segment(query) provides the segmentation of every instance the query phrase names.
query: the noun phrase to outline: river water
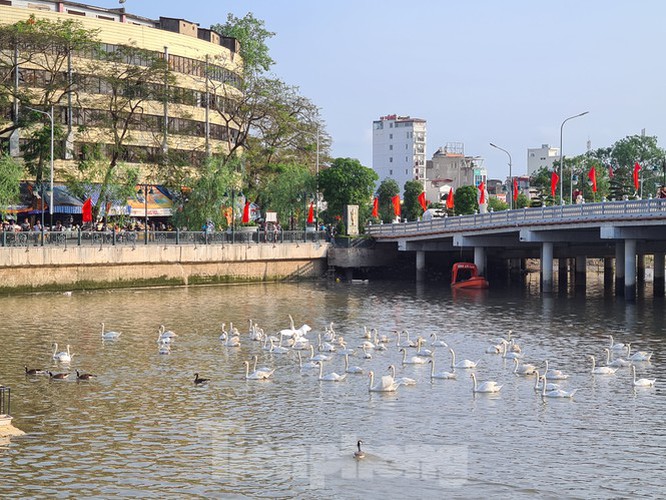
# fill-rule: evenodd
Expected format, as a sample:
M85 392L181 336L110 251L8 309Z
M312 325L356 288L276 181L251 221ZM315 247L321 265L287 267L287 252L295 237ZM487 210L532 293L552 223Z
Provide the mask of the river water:
M666 350L663 300L653 300L649 292L632 305L603 293L601 283L591 283L585 300L572 296L542 297L535 287L454 296L447 287L400 282L359 284L330 283L274 284L102 291L0 297L3 320L0 324L0 383L11 387L13 423L27 435L0 443L0 497L86 498L90 497L207 498L529 498L662 497L666 496L666 437L665 414ZM273 355L248 338L249 318L272 334L289 327L288 314L313 328L308 337L314 341L330 322L351 348L361 346L364 325L392 338L385 351L372 351L372 359L363 359L359 348L350 363L384 376L389 363L397 366L399 375L416 379L416 386L402 386L394 393L368 392L369 376L349 374L343 382L318 381L317 376L302 376L294 352ZM473 394L470 370L457 370L458 380L430 380L430 365L402 365L393 330L408 330L412 338L436 334L454 348L458 359L482 360L474 371L480 380L492 379L504 385L498 394ZM544 399L533 390L534 378L512 374L513 362L485 352L492 340L511 329L524 354L523 360L543 369L544 361L570 375L562 388L578 390L573 399ZM658 379L655 388L634 388L629 368L609 376L591 375L590 353L604 363L610 334L618 341L654 353L651 362L636 364L638 376ZM257 354L261 365L276 368L270 381L245 380L244 361ZM226 347L219 339L222 323L233 323L242 333L241 348ZM170 354L160 356L156 340L161 323L178 334ZM74 374L62 381L23 374L25 365ZM69 367L51 360L53 341L63 350L68 343L75 355ZM100 340L100 321L123 334L114 342ZM434 352L438 372L450 366L450 353L443 347ZM344 373L343 357L336 353L323 370ZM97 374L91 381L76 381L74 369ZM192 383L195 371L212 381L199 387ZM367 458L352 457L360 438Z

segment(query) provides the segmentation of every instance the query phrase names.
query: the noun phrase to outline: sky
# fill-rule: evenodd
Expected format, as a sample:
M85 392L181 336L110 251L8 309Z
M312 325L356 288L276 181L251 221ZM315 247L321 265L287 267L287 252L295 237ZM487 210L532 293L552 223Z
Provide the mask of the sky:
M332 156L357 158L364 166L372 167L372 122L387 114L399 114L427 120L427 158L448 142L464 142L465 154L484 158L490 179L508 177L508 155L489 146L490 141L511 153L513 176L527 173L527 149L547 144L559 148L561 123L568 117L588 110L590 114L568 121L563 129L563 153L568 156L584 153L589 140L592 148L606 147L627 136L642 133L657 136L661 147L666 146L666 66L663 62L665 2L658 0L503 0L355 0L234 0L224 1L126 0L123 5L127 12L155 19L161 16L187 19L203 27L226 22L227 12L241 18L250 11L276 35L267 42L275 62L272 72L318 106L332 140ZM121 7L117 0L99 0L86 3L109 8Z

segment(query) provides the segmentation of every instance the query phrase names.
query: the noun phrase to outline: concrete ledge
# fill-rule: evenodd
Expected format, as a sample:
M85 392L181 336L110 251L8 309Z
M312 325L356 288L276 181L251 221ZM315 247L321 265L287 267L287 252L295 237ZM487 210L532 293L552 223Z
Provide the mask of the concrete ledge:
M329 256L328 261L330 266L345 268L384 267L394 264L398 257L398 248L394 245L377 245L376 247L370 248L346 248L332 247L329 251Z

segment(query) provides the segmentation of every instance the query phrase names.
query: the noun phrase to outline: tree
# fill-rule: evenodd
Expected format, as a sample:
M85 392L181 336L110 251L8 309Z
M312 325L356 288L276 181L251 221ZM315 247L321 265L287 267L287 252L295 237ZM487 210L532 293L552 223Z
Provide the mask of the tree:
M423 191L423 184L417 180L410 180L405 182L404 189L402 215L403 219L415 221L423 214L423 210L418 201L418 197Z
M276 34L264 28L264 21L255 18L250 11L242 18L238 18L229 12L226 23L222 24L213 24L210 28L224 36L235 38L240 43L240 54L243 59L244 66L246 74L258 73L264 71L268 72L275 61L269 56L269 49L265 42Z
M0 215L4 215L8 206L18 202L20 193L20 183L23 173L23 168L18 162L7 154L0 155Z
M400 189L397 181L391 178L387 178L381 182L376 192L378 199L379 216L382 221L389 224L395 218L392 201L393 197L400 194Z
M307 215L307 206L309 201L315 202L316 178L307 167L297 164L286 164L277 166L278 174L266 188L264 195L264 201L266 209L278 212L278 219L286 227L285 221L290 221L290 227L292 221L298 221L298 227L304 227Z
M509 206L507 203L494 196L489 197L488 204L488 209L494 212L508 210Z
M320 172L319 179L320 188L328 205L326 216L328 222L332 222L335 216L342 216L344 205L354 204L359 206L359 223L363 225L369 214L369 208L372 197L374 184L378 179L376 172L370 168L362 166L358 159L347 158L335 158L330 167Z
M454 198L455 212L456 215L468 215L476 213L478 210L478 202L477 200L478 188L474 186L468 185L459 187L455 192Z
M618 177L615 184L616 189L614 193L619 200L623 194L632 195L636 192L633 182L633 171L634 165L637 161L641 168L640 174L641 184L638 194L647 197L648 193L655 194L657 186L663 184L664 172L666 171L664 163L666 156L664 149L658 147L657 136L632 135L615 142L611 147L611 158L617 167L615 177Z
M514 204L514 208L519 209L517 208L522 208L529 207L530 205L530 201L528 196L523 193L519 193L517 198Z

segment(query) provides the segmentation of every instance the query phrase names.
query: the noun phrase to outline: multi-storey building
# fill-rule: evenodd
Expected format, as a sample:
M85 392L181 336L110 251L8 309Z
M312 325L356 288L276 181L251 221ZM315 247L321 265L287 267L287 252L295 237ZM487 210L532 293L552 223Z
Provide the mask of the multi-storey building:
M459 142L451 142L438 149L433 155L432 160L427 161L426 188L427 199L433 202L440 202L443 196L447 194L452 187L455 191L459 186L470 185L478 186L482 181L487 181L487 169L483 166L484 159L477 156L466 156L464 150L464 144Z
M541 148L528 148L527 153L528 176L531 176L535 172L544 167L553 170L554 162L559 159L559 148L551 147L547 144L542 144Z
M425 183L426 175L426 121L422 119L396 115L386 115L373 122L373 156L372 167L379 176L379 183L388 178L395 179L402 190L406 181L413 180L418 180Z
M143 102L141 116L128 132L120 160L130 164L141 165L144 172L152 165L158 169L169 158L176 158L181 165L197 166L206 155L227 150L238 134L237 126L222 112L224 99L238 90L241 79L242 61L238 53L240 48L237 41L183 19L161 17L154 20L127 13L124 8L108 9L72 2L40 0L12 0L0 2L0 24L8 25L33 18L54 21L77 20L85 30L96 31L100 50L110 53L122 46L131 46L168 61L169 80L151 82L151 86L169 85L164 100ZM109 148L113 146L113 134L103 124L104 113L110 113L104 106L111 91L109 85L95 75L83 74L90 66L90 60L96 57L95 52L72 52L64 68L62 81L86 80L75 99L70 98L56 102L53 113L54 122L66 131L66 138L55 163L56 175L86 155L86 146L91 144ZM27 62L12 71L17 87L29 88L39 96L45 80L44 71ZM13 156L21 156L25 131L16 130L8 140ZM16 105L1 110L0 121L6 124L27 111ZM138 58L127 63L138 66L146 63ZM0 46L0 51L12 54L11 47Z

